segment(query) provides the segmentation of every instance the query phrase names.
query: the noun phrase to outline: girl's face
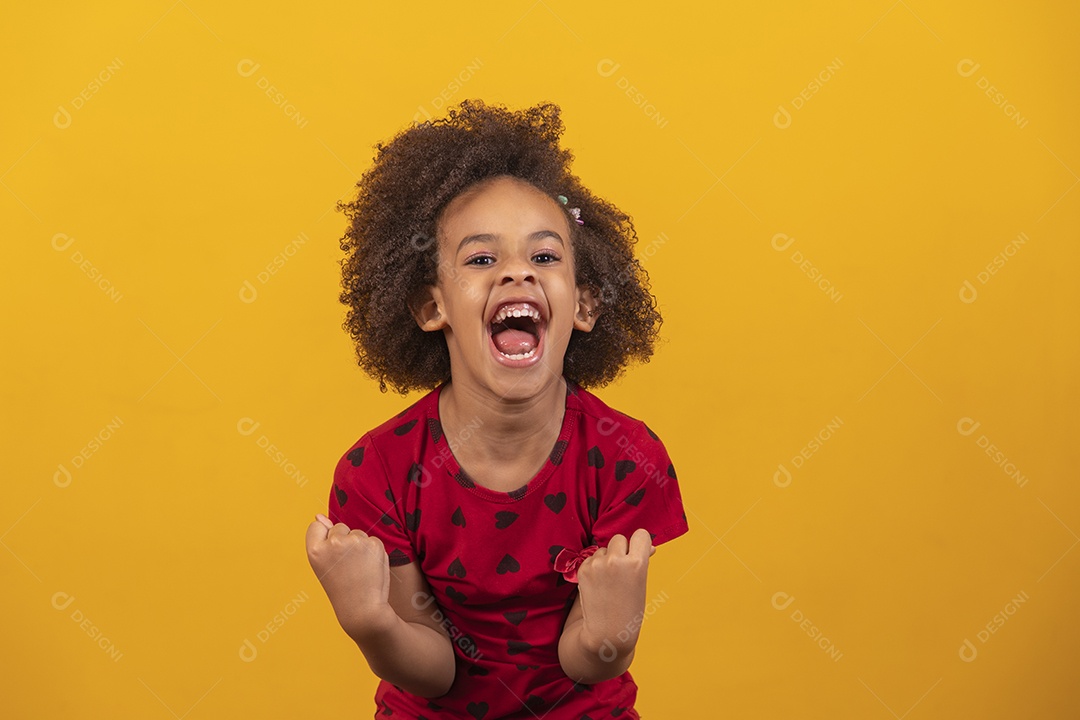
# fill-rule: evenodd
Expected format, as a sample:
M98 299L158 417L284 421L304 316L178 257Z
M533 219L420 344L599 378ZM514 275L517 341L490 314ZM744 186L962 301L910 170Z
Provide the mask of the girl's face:
M499 176L471 188L449 202L438 224L438 281L424 302L413 310L419 324L426 331L443 330L448 345L453 380L482 385L506 400L535 397L542 389L561 379L565 352L573 329L589 332L594 326L598 309L590 290L576 286L568 214L560 204L527 182L508 176Z

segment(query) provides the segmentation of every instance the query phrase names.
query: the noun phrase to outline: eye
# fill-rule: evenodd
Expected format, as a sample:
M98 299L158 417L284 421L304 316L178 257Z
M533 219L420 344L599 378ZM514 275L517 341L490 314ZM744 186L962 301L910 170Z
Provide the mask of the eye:
M477 262L483 260L490 261L494 261L494 258L488 255L478 255L470 258L465 261L465 265L472 265L485 266L491 263L483 263Z
M558 256L546 251L536 254L533 259L536 260L540 258L549 258L550 260L546 261L540 260L541 264L549 264L559 260Z

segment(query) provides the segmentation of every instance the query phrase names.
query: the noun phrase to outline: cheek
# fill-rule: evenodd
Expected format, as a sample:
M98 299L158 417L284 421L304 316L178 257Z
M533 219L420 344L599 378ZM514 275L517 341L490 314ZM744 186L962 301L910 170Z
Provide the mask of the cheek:
M474 314L477 307L483 308L485 295L477 278L471 277L460 269L450 268L444 268L440 276L440 287L444 305L449 313L467 315Z

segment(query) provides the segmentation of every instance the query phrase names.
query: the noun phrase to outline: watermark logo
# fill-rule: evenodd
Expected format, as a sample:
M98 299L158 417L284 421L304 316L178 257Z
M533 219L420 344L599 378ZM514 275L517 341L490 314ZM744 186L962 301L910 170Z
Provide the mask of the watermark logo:
M286 476L294 480L297 487L305 487L307 479L284 453L276 445L272 444L266 435L260 434L256 440L256 445L265 452L275 465L281 467ZM237 423L237 432L243 436L252 436L262 424L248 417L243 417Z
M282 251L274 256L256 276L259 285L265 285L284 267L287 262L297 254L300 248L306 245L309 239L305 233L301 232L296 239L287 244ZM246 278L239 292L239 297L242 302L249 304L255 302L258 297L258 291L255 285Z
M1014 256L1018 253L1020 247L1027 244L1029 237L1022 231L1015 240L1009 242L1001 252L994 256L984 269L977 274L976 278L980 285L986 285L997 272ZM974 303L978 296L978 289L966 278L959 292L960 300L967 304Z
M1010 103L1004 95L984 76L980 75L976 83L976 87L984 92L994 105L1001 109L1005 116L1013 121L1018 128L1023 129L1028 123L1028 119L1022 116L1016 107ZM972 77L981 66L972 59L966 58L959 61L956 67L958 74L962 77L967 78Z
M843 420L839 416L835 416L804 445L791 459L791 464L795 469L799 469L815 454L820 450L825 442L830 439L843 424ZM790 486L792 479L792 473L781 463L778 470L774 475L774 483L779 487L784 488Z
M666 591L662 591L657 597L647 603L643 611L630 620L624 628L618 632L616 637L619 643L624 645L632 638L636 637L645 619L654 614L660 606L666 602L669 598ZM618 656L618 651L615 645L609 639L605 639L598 653L599 657L605 662L613 662Z
M265 645L286 623L297 611L299 607L309 599L307 592L302 590L298 595L286 604L283 609L279 612L257 632L255 636L259 643L258 647L249 637L244 640L239 649L239 656L241 660L248 663L252 662L258 657L259 647Z
M118 56L105 66L71 101L69 105L60 105L53 117L53 124L59 129L67 129L73 123L73 113L82 109L90 99L96 95L115 75L124 64Z
M642 92L624 75L620 74L615 81L615 86L629 98L630 102L640 109L644 115L655 123L658 128L663 129L667 127L668 121ZM597 62L597 73L604 78L609 78L614 76L622 65L611 59L605 58Z
M465 84L471 80L483 65L481 58L476 57L448 82L430 102L429 105L419 105L413 119L414 123L418 123L433 119L433 112L438 113L454 97L459 93ZM429 106L432 112L429 113Z
M460 648L463 653L474 660L480 660L484 655L479 650L475 640L460 630L444 612L435 604L436 600L432 595L422 591L417 591L410 600L416 610L426 610L431 607L435 607L429 615L446 630L453 644Z
M76 470L81 469L90 458L100 450L103 446L124 423L120 416L115 416L90 439L70 460L71 467ZM71 471L64 464L60 464L53 477L54 484L61 488L66 488L71 484L73 476Z
M988 623L976 633L976 637L981 645L985 645L997 631L1001 629L1010 618L1019 610L1020 606L1028 601L1029 597L1026 591L1021 591L1018 595L1011 599L1000 612L995 614ZM965 662L972 662L978 657L979 649L969 638L965 638L959 649L959 658Z
M71 620L111 659L115 662L119 662L123 655L109 638L105 636L101 629L90 620L80 608L74 607L70 614ZM66 592L60 591L53 594L51 601L53 608L59 611L65 611L75 602L75 597Z
M808 278L818 288L831 300L837 305L844 296L837 289L809 259L805 258L802 252L796 249L791 252L790 259ZM771 245L777 252L784 252L795 242L795 238L791 237L784 233L776 233L771 240Z
M295 123L299 130L307 127L308 121L280 90L261 74L256 81L257 88L263 91L275 106L281 109L284 115ZM252 77L262 65L250 59L241 59L237 65L237 73L244 78Z
M441 444L431 461L434 468L438 470L451 460L459 448L470 440L483 424L482 418L476 416L463 425L454 436L445 436L446 442ZM425 464L413 464L409 477L409 481L421 488L427 487L433 479L433 475Z
M786 129L792 125L792 113L801 110L811 98L821 91L822 87L832 79L844 62L837 56L821 70L790 102L791 112L784 104L780 104L773 118L774 125L780 129Z
M469 280L454 264L451 258L439 258L437 238L422 232L417 232L410 239L410 245L419 252L430 252L436 261L437 273L448 281L456 284L472 300L478 300L481 296L480 290L472 285Z
M1014 480L1018 487L1023 487L1028 483L1028 478L1022 474L1016 466L986 435L980 434L975 441L976 445L985 452L995 465L999 466L1006 475ZM972 436L981 424L969 417L963 417L957 423L957 432L963 436Z
M80 250L76 249L71 251L69 258L93 283L97 287L103 291L107 297L115 303L119 303L123 296L92 262L84 256ZM64 233L56 233L51 240L51 245L57 252L64 252L73 245L75 239Z
M803 612L796 607L790 614L790 619L800 627L823 652L836 663L842 658L843 654ZM795 598L788 593L779 590L772 597L772 606L779 611L784 611L794 603Z

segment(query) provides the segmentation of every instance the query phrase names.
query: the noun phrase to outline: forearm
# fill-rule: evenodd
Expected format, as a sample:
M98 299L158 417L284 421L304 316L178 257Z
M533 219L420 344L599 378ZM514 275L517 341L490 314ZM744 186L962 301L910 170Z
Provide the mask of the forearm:
M620 676L630 667L635 651L637 634L617 642L613 639L608 639L592 637L587 631L583 620L579 620L573 624L565 628L560 638L558 649L560 664L565 674L573 680L582 684L594 684Z
M436 697L446 694L455 679L456 662L452 644L448 637L429 626L405 621L392 610L377 626L362 633L350 633L374 673L383 680L421 697Z

